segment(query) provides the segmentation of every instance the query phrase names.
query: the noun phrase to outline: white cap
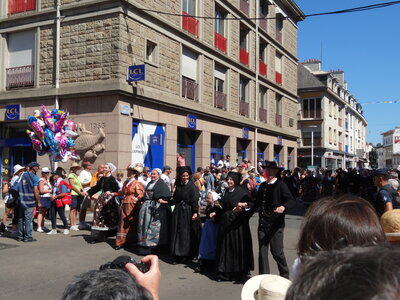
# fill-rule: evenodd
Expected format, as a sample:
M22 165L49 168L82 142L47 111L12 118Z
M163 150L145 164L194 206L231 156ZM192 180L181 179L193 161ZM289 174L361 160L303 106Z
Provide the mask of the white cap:
M13 173L14 175L21 170L25 168L21 166L22 165L16 164L13 168Z
M41 170L42 173L50 173L50 169L47 167L43 167Z

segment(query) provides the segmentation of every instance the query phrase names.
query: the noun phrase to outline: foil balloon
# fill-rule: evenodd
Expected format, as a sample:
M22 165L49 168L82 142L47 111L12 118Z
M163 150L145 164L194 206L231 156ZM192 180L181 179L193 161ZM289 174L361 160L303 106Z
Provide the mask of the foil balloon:
M42 116L44 120L46 126L52 131L54 131L54 122L53 117L50 112L49 112L45 106L46 105L42 105L41 108L42 112Z
M67 120L66 123L66 125L64 126L68 127L66 128L75 132L77 128L77 126L75 122L71 120Z
M55 131L59 131L64 127L64 123L65 123L67 116L68 118L68 113L63 113L55 123L54 126Z
M48 128L46 128L45 131L45 136L44 140L45 140L48 146L52 152L58 152L59 150L59 145L57 141L55 140L53 132Z
M33 138L35 139L32 139L33 149L38 152L43 152L43 145L41 141L37 139Z
M28 124L33 131L35 132L36 136L40 139L42 139L44 136L43 128L38 123L36 118L32 116L28 116Z

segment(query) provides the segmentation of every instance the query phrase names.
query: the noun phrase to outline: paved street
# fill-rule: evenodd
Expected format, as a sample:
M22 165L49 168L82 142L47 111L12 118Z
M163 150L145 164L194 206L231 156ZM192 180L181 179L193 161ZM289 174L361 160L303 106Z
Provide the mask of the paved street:
M91 269L96 269L102 264L112 260L119 255L130 255L137 260L141 258L134 253L123 250L116 251L111 247L113 239L109 240L110 244L106 243L91 245L86 243L84 238L90 234L88 231L78 231L66 236L61 234L51 236L34 232L34 237L39 241L32 243L23 243L7 238L0 238L0 255L2 263L0 281L0 296L1 300L14 299L59 299L66 285L72 280L75 275ZM172 265L169 255L161 255L160 265L162 276L160 294L162 299L189 299L193 300L202 299L240 299L242 284L235 284L231 282L215 282L213 273L208 276L195 273L192 266ZM285 232L285 250L289 264L291 265L296 255L295 247L302 217L294 215L287 215L287 220ZM251 220L256 268L251 275L258 274L257 267L257 255L258 257L256 234L257 218L255 215ZM275 263L271 260L272 273L277 274L277 268Z

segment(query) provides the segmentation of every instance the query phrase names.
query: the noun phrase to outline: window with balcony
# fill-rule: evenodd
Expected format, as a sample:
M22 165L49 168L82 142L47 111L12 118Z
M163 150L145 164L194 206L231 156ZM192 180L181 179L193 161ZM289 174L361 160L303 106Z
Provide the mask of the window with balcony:
M276 94L275 102L276 116L275 121L276 119L276 126L281 127L282 125L282 96L278 94Z
M308 118L315 119L320 119L321 117L321 98L310 98L308 99L303 99L302 104L302 115L304 119L310 119Z
M259 19L259 26L266 31L267 31L267 20L269 9L269 1L265 0L260 0L259 3L259 17L262 19Z
M215 65L214 76L214 107L216 107L225 110L227 109L227 104L226 83L226 69L223 67L219 65Z
M282 83L282 55L277 53L275 59L275 77L276 83L281 85Z
M276 27L275 25L276 32L276 36L275 34L276 40L280 43L282 43L282 39L283 25L283 17L281 13L277 13L276 16Z
M186 48L183 48L182 57L182 97L196 101L198 101L198 91L199 85L197 81L198 75L197 76L198 70L198 54Z
M249 114L249 105L248 101L249 97L249 93L248 89L249 81L248 79L242 76L240 76L239 83L239 114L244 116L248 116Z
M35 52L36 44L36 31L24 31L26 32L9 33L7 42L9 55L8 66L6 69L6 88L9 89L16 88L33 87L35 82L34 70L36 51Z
M29 11L36 10L36 0L8 0L8 14L14 14ZM1 1L5 1L7 0L3 0Z
M262 122L267 122L267 88L260 86L259 89L259 121Z
M240 32L240 47L239 52L240 50L239 57L240 62L246 65L250 64L249 63L248 43L248 29L241 25Z
M261 41L260 40L259 49L259 73L265 76L267 76L267 45L265 42Z
M196 36L198 36L198 20L192 16L196 16L196 0L183 0L182 5L182 28L187 31Z
M217 7L215 9L215 17L214 42L214 46L218 49L226 53L227 51L227 39L225 36L225 23L226 13L221 9Z

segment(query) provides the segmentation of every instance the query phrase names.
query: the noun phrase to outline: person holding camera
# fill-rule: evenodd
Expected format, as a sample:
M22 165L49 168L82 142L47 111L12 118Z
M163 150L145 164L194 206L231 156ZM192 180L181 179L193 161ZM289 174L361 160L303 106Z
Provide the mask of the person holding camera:
M154 255L149 255L142 258L140 263L136 264L132 263L132 259L128 258L130 262L126 263L125 257L119 257L112 262L101 266L99 270L92 270L78 275L65 289L61 298L63 300L88 299L94 300L111 299L153 300L159 300L159 290L161 275L158 257Z

